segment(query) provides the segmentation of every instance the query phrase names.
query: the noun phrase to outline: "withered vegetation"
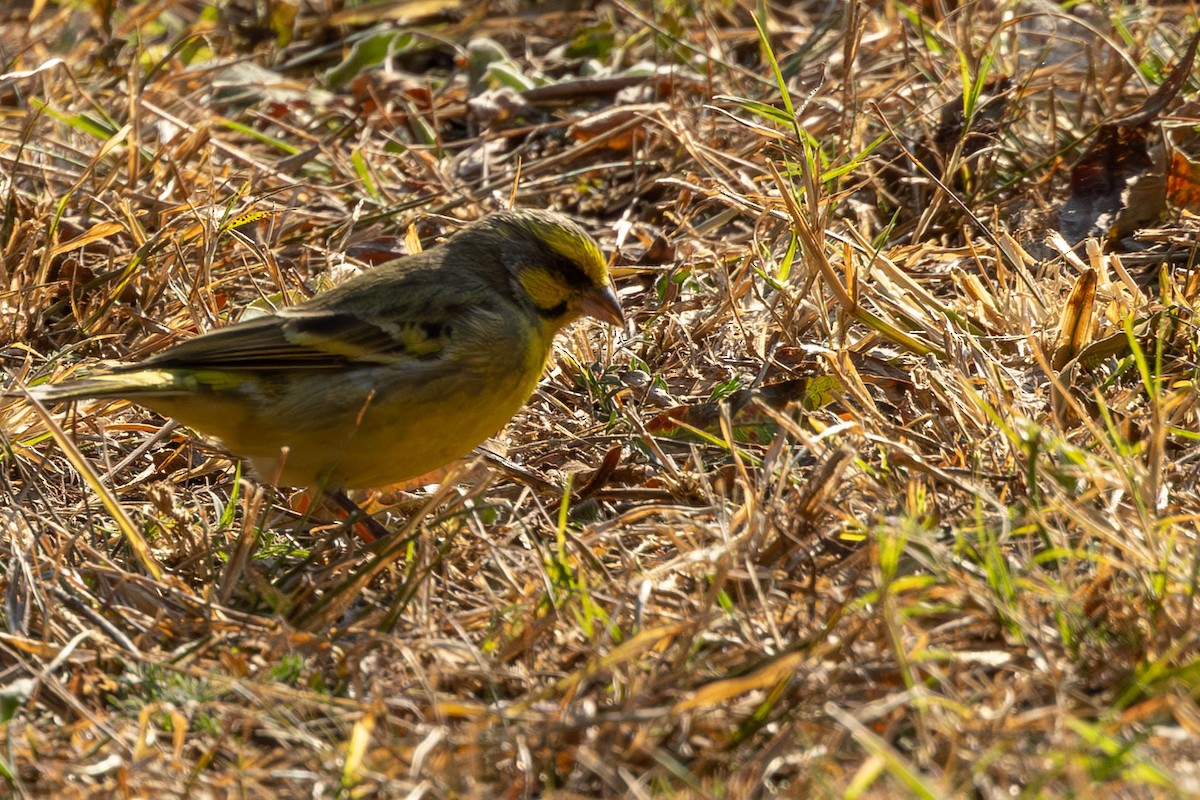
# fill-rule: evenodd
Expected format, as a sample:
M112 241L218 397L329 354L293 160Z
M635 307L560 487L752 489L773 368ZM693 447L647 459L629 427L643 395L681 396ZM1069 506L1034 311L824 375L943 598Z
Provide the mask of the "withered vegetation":
M926 2L517 2L24 2L0 9L0 432L0 675L0 793L38 797L1173 797L1200 792L1197 328L1196 76L1185 56L1195 18L1162 3ZM289 304L508 204L561 209L593 231L612 260L629 328L581 324L562 340L539 392L491 446L508 460L473 459L435 487L365 497L393 535L368 546L337 520L247 478L219 447L132 404L109 402L38 411L20 388L154 350L238 318L245 308ZM1179 95L1132 134L1107 123L1140 108L1178 67ZM1115 149L1084 159L1102 129Z

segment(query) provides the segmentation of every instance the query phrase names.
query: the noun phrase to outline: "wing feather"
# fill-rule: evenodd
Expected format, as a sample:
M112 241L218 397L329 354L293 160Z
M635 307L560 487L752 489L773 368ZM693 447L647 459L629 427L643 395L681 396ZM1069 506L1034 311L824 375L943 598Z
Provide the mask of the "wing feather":
M479 327L493 326L502 318L504 277L497 279L489 269L450 277L436 248L373 269L303 304L215 330L175 346L127 368L258 370L336 369L361 364L395 364L415 360L429 362L444 358L455 348L470 348Z
M443 321L370 318L348 312L328 310L286 310L219 329L180 344L133 366L138 369L153 368L276 370L342 368L355 363L388 364L410 359L431 360L442 356L452 342L453 324Z

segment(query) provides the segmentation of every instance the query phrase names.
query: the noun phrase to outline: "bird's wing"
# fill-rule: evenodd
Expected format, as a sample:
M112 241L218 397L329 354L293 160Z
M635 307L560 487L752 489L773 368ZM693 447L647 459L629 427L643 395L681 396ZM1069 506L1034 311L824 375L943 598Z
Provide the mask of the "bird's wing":
M443 307L438 315L382 316L327 309L289 309L213 331L175 346L131 367L136 368L230 369L265 370L343 368L356 364L390 364L412 359L431 360L441 357L452 342L454 310Z

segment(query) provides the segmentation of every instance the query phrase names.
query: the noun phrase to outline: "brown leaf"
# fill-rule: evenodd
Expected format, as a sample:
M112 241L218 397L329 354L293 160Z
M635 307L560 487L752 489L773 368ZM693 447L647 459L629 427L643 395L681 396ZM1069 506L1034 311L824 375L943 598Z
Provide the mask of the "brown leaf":
M1200 132L1196 129L1200 122L1200 101L1192 100L1175 110L1171 116L1171 121L1176 124L1165 130L1169 155L1167 167L1166 188L1167 200L1177 207L1194 212L1200 212Z
M1059 214L1060 233L1072 244L1092 236L1110 239L1123 238L1160 215L1166 204L1166 177L1164 167L1152 157L1149 140L1153 125L1163 110L1179 91L1192 67L1200 39L1198 33L1192 40L1186 53L1160 87L1135 112L1101 125L1096 132L1095 139L1072 169L1070 180L1070 195Z
M656 416L647 423L648 432L664 435L685 434L691 429L719 435L722 406L728 404L735 437L741 441L760 442L769 439L774 430L774 418L760 407L759 403L773 409L781 410L798 405L809 410L821 407L832 401L834 392L839 388L838 380L831 376L816 376L783 381L756 389L745 389L734 392L723 401L676 406Z
M1096 294L1097 274L1094 269L1089 268L1080 275L1063 309L1052 365L1055 370L1061 370L1069 361L1077 356L1092 340L1093 320Z
M1171 156L1167 175L1166 194L1167 198L1174 206L1194 212L1200 212L1200 162L1193 160L1179 150L1173 150Z
M371 239L353 244L346 248L346 254L354 259L371 265L375 265L398 258L406 253L407 240L403 237L395 236L378 236Z
M56 256L79 249L98 241L103 240L122 232L125 228L123 224L109 221L96 224L83 233L67 242L56 245L51 251L51 256Z
M663 104L648 103L613 108L588 117L572 125L568 130L568 136L579 142L588 142L601 139L607 149L626 152L644 140L646 135L646 121L648 117L664 108Z
M1151 155L1148 140L1150 125L1132 127L1105 125L1098 130L1096 140L1071 170L1071 192L1059 215L1060 232L1072 245L1088 237L1120 239L1159 216L1165 205L1165 176Z

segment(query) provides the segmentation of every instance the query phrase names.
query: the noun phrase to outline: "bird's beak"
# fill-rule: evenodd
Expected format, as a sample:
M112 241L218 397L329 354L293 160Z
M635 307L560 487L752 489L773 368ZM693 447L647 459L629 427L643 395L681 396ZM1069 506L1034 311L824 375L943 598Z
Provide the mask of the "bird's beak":
M621 327L625 325L625 320L618 296L610 285L605 285L589 290L580 297L580 308L585 315Z

